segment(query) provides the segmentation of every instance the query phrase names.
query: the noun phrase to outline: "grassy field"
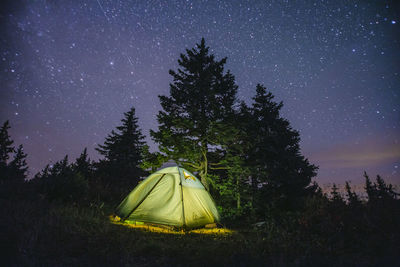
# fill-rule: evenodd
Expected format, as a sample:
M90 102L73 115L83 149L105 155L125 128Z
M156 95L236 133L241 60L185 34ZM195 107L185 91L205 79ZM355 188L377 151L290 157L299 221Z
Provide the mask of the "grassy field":
M109 215L113 212L113 207L102 204L85 204L49 202L39 197L31 197L25 193L23 197L9 193L0 197L0 249L2 266L203 266L330 266L400 266L398 252L398 234L376 238L377 234L369 237L364 234L348 237L339 231L331 233L325 230L327 226L318 225L326 222L322 220L316 222L305 230L298 227L298 221L289 216L266 221L262 227L257 229L250 225L233 228L228 226L217 230L201 230L186 232L156 231L152 228L144 227L133 228L110 221ZM318 213L316 217L324 219Z
M228 265L241 263L263 262L264 251L263 246L249 243L263 241L254 233L224 232L204 233L192 232L175 234L171 232L153 231L146 228L132 228L110 222L106 208L84 208L71 205L64 206L42 203L34 203L27 201L8 203L2 199L1 204L3 214L8 214L1 221L1 232L3 261L7 266L18 265L33 266L37 265L58 266L84 265L88 266L109 265L125 265L143 266L152 265L211 265L224 264Z

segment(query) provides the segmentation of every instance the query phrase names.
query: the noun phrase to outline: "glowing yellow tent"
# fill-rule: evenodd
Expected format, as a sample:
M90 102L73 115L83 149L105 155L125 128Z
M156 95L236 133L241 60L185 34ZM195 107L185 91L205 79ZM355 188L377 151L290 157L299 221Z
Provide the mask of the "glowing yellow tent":
M140 183L122 202L117 208L116 215L122 219L129 222L142 222L160 224L184 228L195 228L218 222L219 220L219 215L215 205L211 197L202 184L195 176L185 169L178 167L169 167L160 170L152 174Z

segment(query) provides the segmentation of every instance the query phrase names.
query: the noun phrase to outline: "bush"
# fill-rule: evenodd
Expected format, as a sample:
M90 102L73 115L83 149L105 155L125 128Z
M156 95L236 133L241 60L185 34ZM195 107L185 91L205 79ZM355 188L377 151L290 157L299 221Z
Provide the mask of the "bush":
M87 181L84 176L79 173L72 172L68 174L63 176L49 177L45 178L43 189L42 189L45 196L51 201L57 200L62 201L71 201L76 202L84 199L87 194L89 189L89 185Z

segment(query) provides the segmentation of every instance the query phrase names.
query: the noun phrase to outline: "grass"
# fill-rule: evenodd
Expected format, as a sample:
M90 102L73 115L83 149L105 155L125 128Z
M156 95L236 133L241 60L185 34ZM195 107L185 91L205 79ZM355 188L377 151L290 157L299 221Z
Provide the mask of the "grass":
M33 201L0 199L1 214L7 214L1 221L1 227L0 238L8 242L1 242L2 263L6 266L128 266L190 265L195 266L206 265L210 266L219 265L258 264L265 263L268 255L262 244L263 240L255 231L249 232L234 231L227 229L199 229L186 232L177 232L157 227L135 227L116 222L111 222L108 216L113 208L107 207L85 207L77 206L72 203L66 204L48 203L42 200Z
M109 214L113 213L113 207L102 204L51 203L42 199L0 194L0 256L2 266L203 266L257 266L261 265L278 266L358 266L399 265L400 261L397 253L398 245L385 245L378 238L375 247L369 247L372 242L370 236L362 235L366 242L359 242L361 237L354 237L350 243L342 243L347 240L338 234L326 234L326 231L319 232L314 228L322 222L317 221L311 228L311 233L299 229L290 217L267 221L261 229L255 229L250 226L232 229L225 228L209 229L198 229L186 232L145 225L131 225L110 220ZM324 219L324 215L317 218ZM393 244L397 244L394 239Z
M235 234L231 231L221 229L217 230L207 229L195 230L182 234L171 234L171 230L153 227L145 229L139 228L125 227L119 223L111 223L107 215L111 209L106 207L99 209L88 207L80 207L73 204L50 204L44 201L36 201L10 200L0 199L1 214L7 214L1 221L1 240L8 240L1 243L2 262L7 266L13 265L24 266L60 266L83 265L87 266L122 265L175 265L184 264L197 265L213 263L217 264L222 263L229 264L234 262L232 257L239 253L243 253L244 249L242 240L243 236ZM225 251L227 245L235 247L231 249L232 255L226 258ZM210 260L209 254L221 256Z
M137 229L145 232L149 232L167 234L187 235L191 234L214 235L230 235L234 233L234 231L227 228L203 228L188 230L181 230L161 225L157 225L147 224L140 222L119 221L120 219L113 216L109 216L110 222L114 224L119 225L133 229Z

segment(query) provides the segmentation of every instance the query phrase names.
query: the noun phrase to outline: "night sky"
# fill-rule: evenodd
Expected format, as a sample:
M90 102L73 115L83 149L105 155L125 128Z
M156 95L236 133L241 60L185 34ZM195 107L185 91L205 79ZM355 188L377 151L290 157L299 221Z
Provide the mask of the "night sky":
M2 1L0 8L0 123L10 119L12 137L17 145L22 143L28 156L31 177L47 164L60 160L67 153L73 161L86 146L92 159L98 159L99 155L94 149L121 120L124 112L135 106L143 133L148 137L150 129L157 129L156 115L160 107L157 95L169 95L169 84L172 80L168 73L168 69L176 69L179 54L192 47L204 37L217 59L228 57L226 67L235 75L239 90L239 98L250 104L257 83L263 83L284 105L282 113L300 133L302 153L313 163L320 167L317 180L321 185L334 182L341 184L350 179L353 185L361 183L364 169L372 176L380 174L389 182L400 184L400 13L395 1L321 1L159 1L155 0L137 1L90 0L82 1L26 1ZM154 151L156 145L148 138L149 143Z

